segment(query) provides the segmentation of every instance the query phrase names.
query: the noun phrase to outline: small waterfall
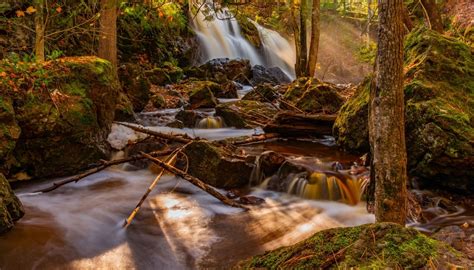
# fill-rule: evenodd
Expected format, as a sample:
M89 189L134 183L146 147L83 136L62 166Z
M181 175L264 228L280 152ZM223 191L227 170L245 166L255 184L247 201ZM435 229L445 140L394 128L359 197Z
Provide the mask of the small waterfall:
M223 128L224 124L223 119L220 117L209 116L205 118L204 118L197 123L196 127L200 129L210 129Z
M290 42L283 37L277 32L266 28L254 21L249 20L254 24L258 30L260 39L262 40L264 59L265 65L271 67L275 66L280 68L291 78L295 78L295 73L294 69L295 63L295 57L296 53L294 47L290 43Z
M278 32L267 29L255 22L251 21L257 28L260 37L262 41L262 50L258 50L254 47L242 36L239 24L228 9L224 8L216 12L212 8L213 2L208 0L206 12L202 11L197 14L193 25L199 41L203 48L204 54L201 61L205 62L215 58L246 59L250 60L252 65L262 65L268 67L279 67L291 78L295 77L294 67L295 61L295 51L290 42L281 36Z

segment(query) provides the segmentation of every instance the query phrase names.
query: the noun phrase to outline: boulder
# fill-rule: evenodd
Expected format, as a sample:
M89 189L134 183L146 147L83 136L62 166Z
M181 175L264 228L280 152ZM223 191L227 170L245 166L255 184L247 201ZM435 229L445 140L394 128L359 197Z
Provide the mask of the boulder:
M263 84L259 84L242 98L244 100L252 100L262 102L272 102L278 99L279 95L270 83L265 83Z
M213 93L212 89L213 85L201 85L202 87L194 89L190 94L189 97L190 109L209 108L213 108L217 106L218 102Z
M24 216L24 210L22 204L13 192L8 181L6 179L3 174L0 173L0 234L4 233L13 228L15 220L17 221Z
M239 87L236 83L232 81L227 82L220 85L220 88L213 88L213 93L216 98L222 98L231 99L238 98L238 92Z
M184 75L184 71L179 67L168 62L165 62L162 67L160 67L154 68L145 72L146 75L150 81L152 83L156 85L163 85L161 86L168 84L176 83L183 79Z
M244 157L241 158L235 154L236 149L230 149L224 146L219 146L206 141L195 141L184 148L183 153L187 156L188 166L188 173L210 185L219 188L232 188L247 186L253 169L253 164L249 164L246 162Z
M188 96L187 92L182 94L181 92L175 89L174 85L161 86L151 85L151 94L149 102L144 111L153 111L159 109L166 109L179 108L186 104Z
M472 262L464 256L450 249L446 244L430 238L412 228L408 228L392 223L378 223L353 227L329 229L317 233L307 239L289 247L283 247L254 257L238 265L237 269L330 269L334 268L341 269L419 269L428 268L447 269L455 265L467 267L472 267Z
M225 123L230 127L243 128L254 128L261 125L254 120L266 121L266 119L262 119L261 114L269 119L270 119L275 115L277 111L275 108L268 104L250 100L241 100L238 101L220 104L216 107L216 116L219 116L223 118ZM259 115L254 115L256 113Z
M474 100L473 96L474 82L474 58L473 49L465 44L455 39L444 36L432 31L421 28L409 34L405 46L405 71L406 137L409 173L420 178L419 183L422 188L439 188L462 192L473 193L474 165ZM357 92L341 110L334 126L334 134L339 145L349 150L368 151L368 106L370 83L370 78L360 86Z
M282 84L291 83L292 79L282 71L279 67L275 67L267 68L263 66L259 65L257 65L252 68L252 74L250 82L254 86L259 84L268 83L273 85L277 85Z
M120 85L109 62L95 57L76 57L47 62L42 65L33 65L22 67L16 65L16 72L6 63L5 69L15 75L16 83L8 87L0 86L0 93L2 97L11 96L14 106L15 120L21 130L21 134L11 155L11 159L15 161L15 167L10 168L10 175L17 173L34 177L43 177L60 176L74 173L91 163L108 158L109 152L109 146L106 141L114 116ZM33 91L29 85L33 79L38 83L33 85ZM31 79L31 74L38 76Z
M12 99L6 95L4 96L0 96L0 165L0 172L7 172L12 164L11 154L15 148L17 142L20 136L21 132L20 126L18 124L15 117L15 113L13 107Z
M133 106L133 110L139 112L143 110L147 104L150 98L150 83L147 78L143 69L139 64L128 63L120 66L118 73L122 88L124 92L127 96Z
M192 128L196 127L197 123L206 116L194 110L182 110L180 111L179 111L175 118L183 123L184 127Z
M313 78L300 78L291 84L290 84L287 91L284 95L285 101L293 105L306 113L319 113L336 114L344 102L343 98L338 92L338 88L334 85L327 83L323 83ZM288 105L282 104L284 107Z
M224 83L228 81L234 81L242 83L247 82L252 75L250 62L249 60L239 59L218 58L209 61L201 66L188 69L186 73L188 77L192 77L197 78L203 80L208 80L220 83Z

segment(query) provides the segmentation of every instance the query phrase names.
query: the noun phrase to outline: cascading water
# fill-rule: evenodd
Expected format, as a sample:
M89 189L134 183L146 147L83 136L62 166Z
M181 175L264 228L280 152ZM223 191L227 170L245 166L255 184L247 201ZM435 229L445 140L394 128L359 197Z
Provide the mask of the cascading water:
M242 36L239 25L237 21L229 10L224 8L219 11L213 11L212 2L208 2L206 10L210 15L199 12L196 17L193 25L200 43L204 52L202 59L203 62L217 58L228 58L233 59L240 58L250 60L252 65L262 65L268 67L280 67L290 78L294 78L294 74L295 52L289 41L282 37L278 32L267 29L255 22L251 21L256 26L262 42L262 47L259 51L253 46Z
M213 129L222 128L224 125L223 119L220 117L209 116L205 118L204 118L198 122L196 127L202 129Z

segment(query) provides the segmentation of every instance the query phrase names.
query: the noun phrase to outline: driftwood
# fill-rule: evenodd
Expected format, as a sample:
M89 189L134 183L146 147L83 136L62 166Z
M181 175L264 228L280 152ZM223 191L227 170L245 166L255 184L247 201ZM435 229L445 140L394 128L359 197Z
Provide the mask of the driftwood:
M208 185L199 179L188 174L152 156L145 153L141 154L148 159L161 167L177 176L181 177L197 187L201 189L222 202L223 203L232 207L240 208L248 210L248 208L228 198L220 193L214 188Z
M135 161L146 159L143 155L134 155L127 158L114 160L110 161L103 161L99 163L96 167L89 170L85 172L63 180L58 182L53 183L52 186L42 189L35 191L35 193L45 193L53 191L62 186L70 183L77 182L86 177L90 175L94 174L107 168L111 166L125 163ZM168 150L160 151L153 152L148 155L155 157L161 156L165 156L174 152L173 148Z
M149 129L139 126L132 125L127 123L119 122L115 123L126 127L139 132L150 135L151 136L158 137L167 140L185 144L191 141L193 140L186 135L174 135L153 131Z
M315 136L332 135L332 129L337 115L316 114L312 115L300 114L289 112L283 112L278 114L277 114L275 118L262 129L268 133L276 133L288 137L306 136L311 135Z
M154 180L150 185L145 193L142 197L139 202L134 209L127 219L124 222L123 227L128 227L131 223L140 210L142 205L151 192L156 186L163 175L165 170L162 168ZM179 153L183 150L185 146L182 147L174 151L166 160L166 164L170 165L174 163Z

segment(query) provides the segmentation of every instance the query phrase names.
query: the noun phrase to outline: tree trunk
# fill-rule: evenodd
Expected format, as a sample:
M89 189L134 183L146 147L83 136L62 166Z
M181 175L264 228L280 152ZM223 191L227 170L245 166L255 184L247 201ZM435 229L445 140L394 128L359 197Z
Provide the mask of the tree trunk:
M299 26L297 18L296 7L295 1L291 0L290 3L290 13L292 21L292 25L294 37L296 57L294 58L296 59L295 64L295 73L298 77L299 76L301 68L299 58L300 60L300 43Z
M369 131L373 164L372 171L376 186L375 191L375 214L377 222L394 222L400 224L405 224L406 216L407 194L406 185L407 179L404 116L403 71L403 48L404 28L402 20L403 12L403 0L378 0L379 15L378 48L376 66L376 85L371 90L370 100Z
M431 29L440 33L443 33L444 30L441 15L435 0L421 0L421 2L426 13L425 15L428 23Z
M312 19L311 30L311 38L309 54L308 66L309 76L315 76L317 66L318 54L320 35L320 0L313 0L312 7L312 16L311 21Z
M307 19L306 13L307 15L307 1L309 0L301 0L300 5L300 25L299 30L300 42L299 47L300 45L300 55L299 62L300 70L299 74L295 74L299 77L303 76L308 76L307 61L308 57L307 40L307 29L306 25Z
M117 38L116 23L118 12L118 0L101 0L101 15L99 21L100 27L99 32L99 41L98 56L111 62L112 65L115 71L117 70Z
M36 11L35 18L35 51L36 61L41 63L45 61L45 34L44 9L44 5L43 0L35 0L34 4L35 4Z

